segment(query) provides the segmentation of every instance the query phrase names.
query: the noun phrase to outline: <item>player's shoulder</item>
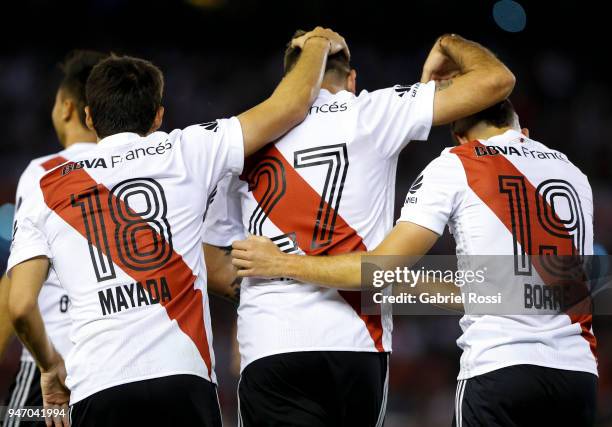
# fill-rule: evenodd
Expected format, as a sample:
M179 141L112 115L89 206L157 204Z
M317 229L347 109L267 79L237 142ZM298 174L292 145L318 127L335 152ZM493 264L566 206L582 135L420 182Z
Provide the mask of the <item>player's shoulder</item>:
M442 150L438 156L431 160L424 170L424 174L430 176L436 176L446 180L451 180L457 184L461 184L465 182L465 173L462 162L453 150L456 147L447 147Z
M31 160L21 174L19 179L18 192L28 191L26 187L34 186L47 172L60 164L65 162L65 159L58 153L48 154Z
M64 162L65 158L62 151L38 157L30 161L28 165L24 171L24 173L38 173L42 175L47 171L51 169L59 164L58 162Z
M571 171L581 178L588 181L588 177L584 173L578 166L571 161L570 157L563 152L554 148L552 148L539 141L529 138L528 140L534 149L539 152L555 153L555 158L561 160L567 167Z
M416 98L419 93L429 87L429 83L423 83L418 82L410 84L397 84L371 91L362 90L356 98L356 101L361 103L368 102L376 102L380 100L396 99L399 100L408 100Z
M357 97L357 99L361 100L365 100L381 96L385 96L394 95L400 98L406 95L418 90L420 83L416 83L412 84L396 84L391 86L378 89L371 91L365 89L361 91Z
M459 158L459 154L464 150L458 150L463 146L457 146L453 147L446 147L440 152L439 156L435 158L431 163L435 162L436 165L440 166L444 165L453 168L461 168L461 163Z
M242 137L242 130L239 119L234 116L229 118L221 118L188 126L182 129L174 129L168 136L169 141L175 142L188 143L191 141L197 142L217 140L221 140L225 137Z

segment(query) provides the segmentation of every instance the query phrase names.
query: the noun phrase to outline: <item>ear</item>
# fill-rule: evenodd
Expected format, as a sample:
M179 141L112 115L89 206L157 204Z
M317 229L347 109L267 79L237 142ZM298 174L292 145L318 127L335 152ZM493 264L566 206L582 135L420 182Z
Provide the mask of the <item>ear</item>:
M357 74L355 69L351 69L351 70L347 76L346 87L348 91L353 93L354 95L356 92L356 82Z
M94 126L93 121L90 110L89 106L85 106L86 122L87 128L91 131L95 133L96 132Z
M522 127L521 132L525 137L529 138L529 129L527 128L523 128Z
M164 110L164 106L160 106L157 111L153 124L149 132L150 133L157 131L161 126L163 121Z
M61 113L61 117L63 121L69 121L71 118L72 114L75 110L75 105L73 101L69 98L67 98L62 101Z

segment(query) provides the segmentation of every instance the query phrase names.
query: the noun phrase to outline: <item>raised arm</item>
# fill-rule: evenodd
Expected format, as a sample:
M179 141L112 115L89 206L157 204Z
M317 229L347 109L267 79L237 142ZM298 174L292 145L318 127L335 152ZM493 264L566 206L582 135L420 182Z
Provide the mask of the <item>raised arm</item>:
M264 237L252 236L246 240L234 242L232 254L234 265L238 267L238 276L243 277L255 276L262 277L290 277L301 281L320 284L325 287L348 290L362 290L361 271L362 256L407 256L414 257L414 262L421 256L427 253L439 237L435 232L409 222L402 222L397 225L378 247L368 252L356 252L332 256L307 256L286 254L280 251L273 242ZM384 268L393 268L390 264Z
M514 88L515 78L511 71L487 49L479 44L451 34L441 36L434 45L424 65L421 81L426 82L434 80L438 83L434 100L433 125L443 125L468 116L483 110L508 97Z
M347 49L344 39L336 33L328 29L318 28L300 37L299 41L302 47L302 52L298 61L293 69L285 76L271 96L260 104L237 116L240 121L243 133L245 156L252 154L270 142L277 139L302 121L306 116L311 105L319 92L325 69L328 54L332 54Z

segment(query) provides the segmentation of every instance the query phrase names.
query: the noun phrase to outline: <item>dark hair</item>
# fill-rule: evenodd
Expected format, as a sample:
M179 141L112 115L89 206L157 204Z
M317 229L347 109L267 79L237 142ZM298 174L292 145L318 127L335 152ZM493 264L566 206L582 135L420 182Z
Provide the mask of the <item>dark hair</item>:
M99 138L123 132L133 132L143 136L150 131L161 102L164 84L162 72L149 61L133 57L112 55L94 67L87 81L86 90L86 96L94 128Z
M492 126L499 128L510 126L512 125L515 119L515 110L509 99L506 99L480 112L451 123L451 133L463 136L472 128L480 122L484 122Z
M79 119L82 125L86 128L85 113L84 109L86 104L86 82L92 70L96 64L108 57L108 55L100 52L88 50L74 50L67 54L64 60L60 65L63 74L63 78L59 86L62 91L75 102Z
M350 62L344 51L341 51L332 55L328 56L326 66L325 72L332 71L338 73L339 76L346 77L351 69ZM286 75L294 67L298 60L301 53L301 49L296 47L291 47L291 41L288 42L284 57L284 71ZM292 40L306 33L304 30L297 30L293 35Z

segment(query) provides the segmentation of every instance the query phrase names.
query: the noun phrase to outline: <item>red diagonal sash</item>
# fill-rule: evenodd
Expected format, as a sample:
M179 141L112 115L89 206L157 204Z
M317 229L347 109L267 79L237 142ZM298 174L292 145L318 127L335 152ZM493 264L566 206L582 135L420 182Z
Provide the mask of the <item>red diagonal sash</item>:
M68 161L63 157L58 155L51 158L47 160L39 165L46 171L48 171Z
M266 206L265 210L268 218L281 230L285 233L295 233L298 246L309 255L337 254L367 250L361 238L355 230L337 213L331 244L322 247L312 248L311 244L316 224L316 220L321 201L321 195L314 190L297 172L276 147L270 146L258 153L256 158L249 160L243 176L248 178L250 171L254 170L260 162L272 159L283 166L286 191L280 198L270 198L270 191L276 184L269 185L273 175L269 173L261 174L256 182L250 182L249 188L260 206ZM364 322L373 341L378 351L385 351L382 342L383 330L380 315L365 315L359 314L360 310L361 298L360 292L339 291L339 293L356 312ZM333 208L329 216L333 217L334 213Z
M111 233L108 240L111 260L136 281L144 284L148 278L165 276L172 296L170 301L161 302L170 319L176 320L179 327L195 344L208 369L209 377L212 375L211 358L204 321L204 311L202 291L194 288L196 277L180 255L173 250L167 263L157 269L144 271L134 269L123 262ZM40 184L47 206L84 237L88 238L80 209L75 209L71 204L71 195L81 193L90 188L97 187L102 202L109 199L109 189L97 182L83 169L75 169L66 175L62 175L64 168L59 168L42 177ZM140 253L154 253L155 241L163 238L151 227L147 225L136 234L136 243ZM101 214L107 227L114 224L107 203L103 202ZM123 204L124 202L110 195L113 204Z
M562 232L556 236L546 231L542 226L537 216L537 210L536 189L522 173L506 158L502 154L477 157L474 153L475 147L483 146L478 140L458 147L453 148L451 152L457 155L462 163L466 174L469 187L491 210L512 234L512 219L507 200L501 197L498 185L500 175L524 177L527 198L526 205L531 207L528 212L530 225L531 249L530 255L535 255L533 264L544 283L551 284L555 279L543 265L544 259L540 259L539 246L557 247L557 256L571 256L578 252L571 241L569 232ZM589 344L592 352L596 356L596 339L591 332L592 314L568 314L573 323L580 323L583 337ZM526 236L518 232L516 238L525 250L530 246L526 241ZM547 202L543 201L547 206L549 211L555 212Z

